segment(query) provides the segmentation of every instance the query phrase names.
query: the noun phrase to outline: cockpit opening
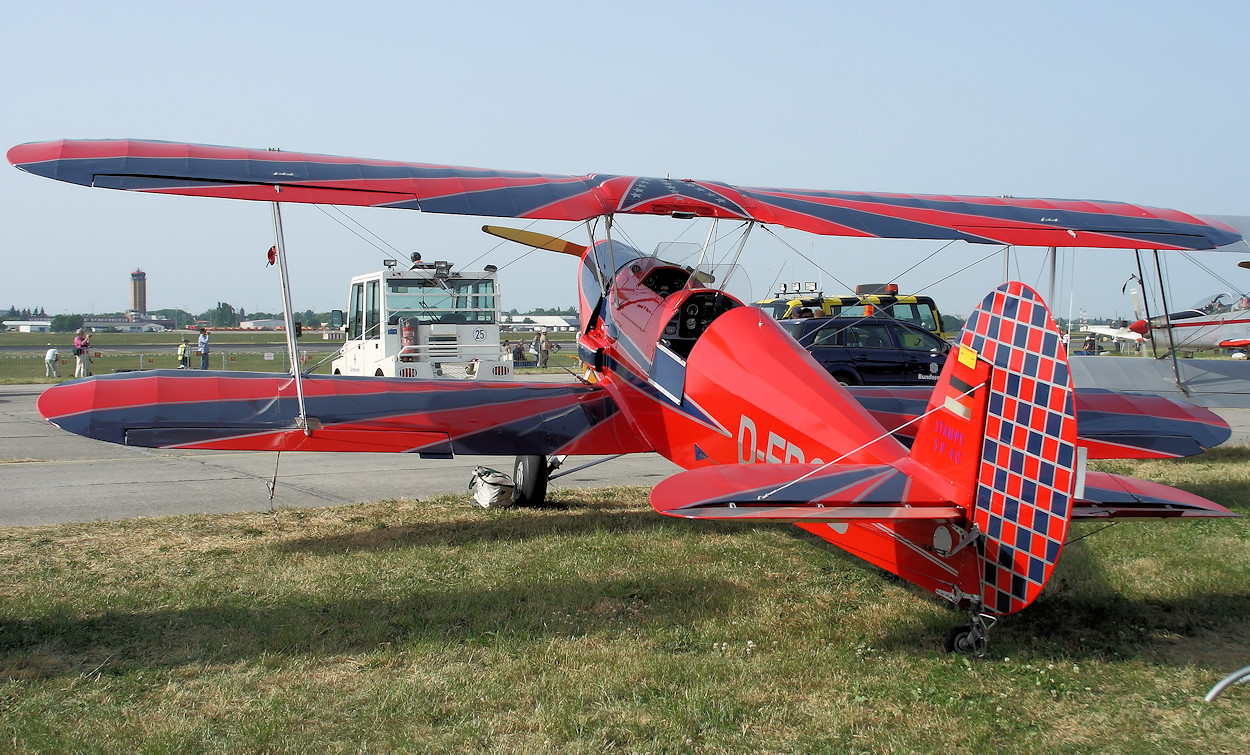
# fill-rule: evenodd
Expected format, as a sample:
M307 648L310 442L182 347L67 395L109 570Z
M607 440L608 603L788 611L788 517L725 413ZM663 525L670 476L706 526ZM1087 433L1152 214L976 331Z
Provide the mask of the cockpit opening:
M1221 314L1229 311L1250 309L1250 298L1241 294L1225 292L1204 297L1190 308L1207 315Z
M674 315L665 326L660 342L683 359L688 357L696 341L707 329L715 319L729 310L742 305L733 298L715 290L699 290L691 293L681 304Z

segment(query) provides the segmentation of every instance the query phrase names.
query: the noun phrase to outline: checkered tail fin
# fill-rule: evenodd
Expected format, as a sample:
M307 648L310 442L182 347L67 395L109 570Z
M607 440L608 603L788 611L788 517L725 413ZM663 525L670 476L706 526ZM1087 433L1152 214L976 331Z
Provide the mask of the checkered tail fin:
M981 603L986 613L1002 615L1022 610L1040 594L1059 557L1070 520L1074 495L1083 471L1078 453L1073 389L1062 337L1043 301L1029 286L1013 281L991 292L971 315L942 374L917 433L910 459L932 470L947 484L952 501L968 509L968 523L980 532Z

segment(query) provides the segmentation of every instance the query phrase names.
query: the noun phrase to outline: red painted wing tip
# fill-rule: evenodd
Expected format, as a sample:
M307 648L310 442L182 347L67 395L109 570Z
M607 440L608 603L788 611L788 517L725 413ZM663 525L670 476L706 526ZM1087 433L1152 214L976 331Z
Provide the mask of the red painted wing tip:
M6 156L10 164L20 169L24 165L56 158L57 148L60 142L56 141L50 142L35 142L16 145L8 150Z

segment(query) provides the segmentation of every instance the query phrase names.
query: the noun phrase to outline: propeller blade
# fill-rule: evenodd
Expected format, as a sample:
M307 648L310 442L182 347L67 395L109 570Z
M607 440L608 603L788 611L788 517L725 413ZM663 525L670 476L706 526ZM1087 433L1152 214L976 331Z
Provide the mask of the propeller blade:
M538 232L491 225L483 225L482 230L489 234L539 249L557 252L581 257L587 249L586 246Z

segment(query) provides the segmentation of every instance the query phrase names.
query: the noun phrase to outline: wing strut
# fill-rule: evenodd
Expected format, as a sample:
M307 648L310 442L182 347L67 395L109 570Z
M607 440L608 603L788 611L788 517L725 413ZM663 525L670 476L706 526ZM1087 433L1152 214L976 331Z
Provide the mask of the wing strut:
M622 305L616 290L616 273L619 271L615 264L614 246L612 242L611 233L612 225L614 216L609 213L604 216L605 224L605 233L611 268L612 284L609 295L609 306L614 309L619 309Z
M1188 397L1190 394L1181 377L1177 360L1174 332L1169 315L1170 311L1166 295L1166 288L1162 274L1160 259L1157 249L1154 254L1157 277L1159 284L1163 309L1165 314L1164 318L1169 340L1169 351L1177 387Z
M299 364L293 317L292 305L280 208L280 203L276 201L271 203L275 235L275 244L279 271L281 292L283 300L283 311L289 362L296 387L299 413L296 419L297 425L303 429L306 436L311 436L312 427L307 416L302 383L302 372ZM275 191L280 192L281 186L275 186Z

